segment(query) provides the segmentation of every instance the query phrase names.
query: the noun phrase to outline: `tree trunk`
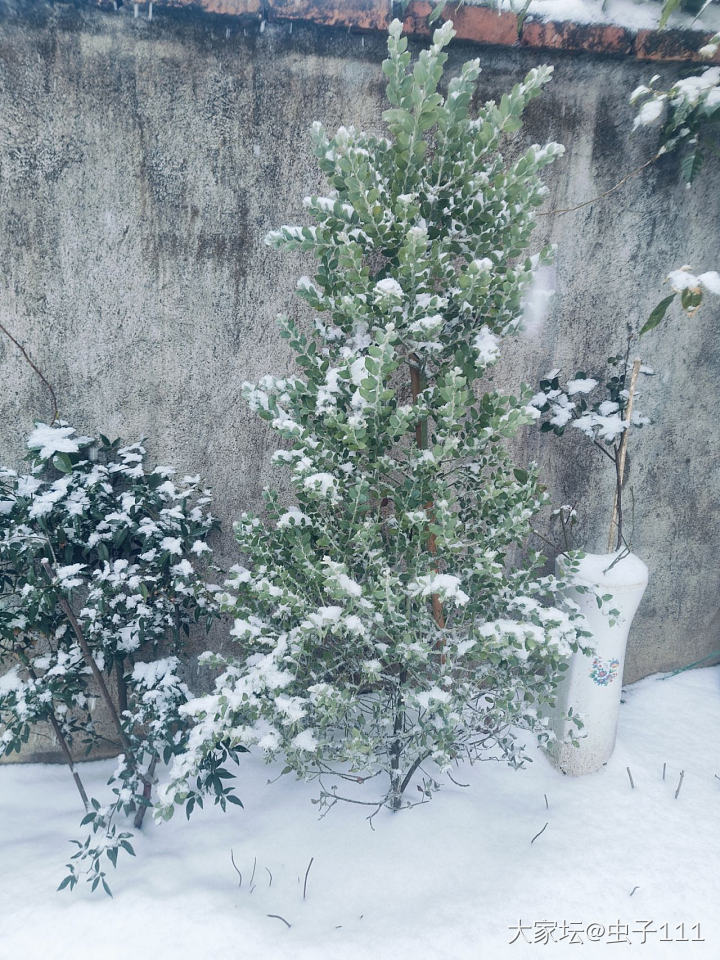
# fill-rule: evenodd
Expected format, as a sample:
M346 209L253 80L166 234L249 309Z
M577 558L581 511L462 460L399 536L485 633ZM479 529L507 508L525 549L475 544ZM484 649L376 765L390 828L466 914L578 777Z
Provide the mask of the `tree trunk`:
M418 397L424 387L424 379L418 355L411 355L410 362L411 385L413 401L417 402ZM442 630L445 626L444 610L438 594L433 594L431 599L433 615L438 629ZM416 443L419 449L427 449L427 420L418 423L415 428L416 438ZM446 659L444 651L444 641L441 637L435 646L441 653L441 664L445 663ZM431 534L429 540L429 550L434 557L437 553L435 534ZM432 510L433 505L431 501L425 506L428 511Z

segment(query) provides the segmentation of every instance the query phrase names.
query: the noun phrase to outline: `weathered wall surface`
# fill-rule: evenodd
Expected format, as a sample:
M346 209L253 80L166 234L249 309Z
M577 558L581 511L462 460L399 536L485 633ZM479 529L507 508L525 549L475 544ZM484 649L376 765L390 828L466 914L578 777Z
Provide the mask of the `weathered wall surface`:
M241 382L288 368L289 356L273 320L278 310L300 311L292 293L296 277L310 266L267 249L261 242L267 229L302 217L301 197L321 186L306 132L313 119L378 128L383 107L383 38L295 24L236 25L225 19L188 13L158 13L151 22L125 8L116 13L60 4L50 7L30 2L0 13L0 318L25 345L57 389L62 414L85 432L148 437L153 459L206 475L216 490L218 512L226 525L221 554L232 556L230 521L242 509L258 505L261 486L269 477L273 438L240 399ZM628 481L634 496L633 545L651 569L651 582L631 638L626 680L693 661L720 645L719 475L720 349L718 301L709 300L694 320L676 318L647 339L647 359L660 372L645 384L644 407L657 424L632 436ZM574 212L541 217L537 241L550 236L557 244L557 301L543 329L512 344L495 380L510 387L557 367L588 370L623 347L626 325L644 318L661 296L666 270L686 262L706 271L720 262L718 176L708 172L688 193L672 160L658 164L604 201ZM688 68L623 59L456 45L450 67L478 54L483 64L481 97L497 96L540 60L555 62L555 80L542 100L532 105L522 137L531 143L553 137L568 147L550 175L550 208L562 208L602 192L651 154L653 138L632 134L628 92L655 71L669 80ZM581 541L590 549L604 548L613 482L606 463L579 436L550 440L531 431L522 442L521 455L539 459L557 502L577 503ZM8 340L0 339L0 458L17 463L32 419L48 417L49 402L41 384Z

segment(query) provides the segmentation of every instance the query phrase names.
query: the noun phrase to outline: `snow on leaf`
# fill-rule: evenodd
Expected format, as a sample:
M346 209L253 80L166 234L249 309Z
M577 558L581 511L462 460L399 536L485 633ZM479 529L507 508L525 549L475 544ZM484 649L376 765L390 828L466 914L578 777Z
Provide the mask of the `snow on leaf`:
M81 442L85 442L85 438L73 437L76 432L74 428L69 426L61 426L55 427L41 423L37 423L34 430L30 434L27 440L27 447L31 450L37 450L40 459L45 460L49 459L57 453L61 452L68 453L75 453L79 451Z
M596 387L598 382L591 378L583 378L569 381L567 385L567 394L572 395L579 393L588 394Z
M385 297L392 297L403 298L403 291L398 281L393 278L386 278L375 284L375 291L378 296Z
M699 275L697 279L709 292L716 295L720 295L720 274L716 271L710 271Z

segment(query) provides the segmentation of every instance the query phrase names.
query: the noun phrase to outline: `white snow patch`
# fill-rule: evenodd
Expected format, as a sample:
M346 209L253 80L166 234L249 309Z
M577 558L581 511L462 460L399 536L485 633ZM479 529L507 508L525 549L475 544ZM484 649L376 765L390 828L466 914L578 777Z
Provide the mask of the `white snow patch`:
M615 752L602 771L586 777L563 777L538 750L527 769L517 771L500 764L462 765L451 773L460 786L439 774L444 788L430 802L396 814L381 809L368 828L368 807L339 803L321 820L309 799L317 796L317 785L281 776L282 762L269 766L253 753L241 755L236 788L245 806L222 812L210 803L187 822L180 810L168 824L157 825L149 818L133 842L138 857L122 857L108 875L116 899L93 898L85 891L56 893L68 847L83 813L71 776L63 765L9 764L0 766L0 908L3 957L60 960L77 955L78 933L107 960L148 956L155 960L200 960L209 956L245 960L400 960L533 960L577 955L583 960L607 960L610 925L627 924L630 943L612 948L632 960L716 960L720 932L718 864L720 860L720 789L708 748L720 726L720 667L691 671L666 681L654 676L625 688ZM76 764L89 792L103 798L116 760ZM344 781L340 793L368 802L377 796L372 779L361 788ZM558 940L564 921L583 933L581 946ZM585 931L590 924L603 924L602 940L590 943ZM556 938L547 945L532 941L545 925ZM241 889L230 861L230 849L245 880ZM301 882L312 856L305 901ZM642 921L652 921L646 943L642 944ZM685 771L681 793L674 799L681 769ZM631 791L626 770L629 765L637 788ZM122 930L121 940L107 938L109 930ZM247 884L256 861L253 893ZM678 942L680 922L688 942ZM291 930L268 913L285 917Z
M42 423L38 423L27 439L27 447L31 450L37 450L41 459L48 459L58 452L64 452L71 453L78 452L79 448L78 441L71 436L76 433L73 427L53 427Z

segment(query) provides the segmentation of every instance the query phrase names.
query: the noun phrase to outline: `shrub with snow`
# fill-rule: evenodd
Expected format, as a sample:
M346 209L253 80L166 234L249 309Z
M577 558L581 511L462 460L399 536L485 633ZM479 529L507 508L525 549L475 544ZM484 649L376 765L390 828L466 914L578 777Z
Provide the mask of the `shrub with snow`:
M631 104L640 104L634 123L634 128L650 126L662 121L660 154L679 151L682 155L681 166L682 174L687 183L692 183L703 163L706 152L715 150L717 138L715 129L720 112L720 66L705 67L699 72L678 80L667 90L657 88L658 75L653 76L648 83L639 85L630 96ZM712 58L720 47L720 33L699 51L705 56Z
M304 201L315 226L284 226L266 238L271 247L312 252L317 261L314 277L301 277L297 292L318 314L313 332L281 317L282 331L295 352L299 375L266 378L243 389L249 405L275 429L282 443L273 460L289 472L296 502L288 508L274 489L265 491L266 517L243 514L235 526L243 561L233 569L225 604L235 615L236 656L205 658L222 669L214 693L182 707L197 723L187 752L173 761L164 814L203 795L197 781L217 746L256 746L302 777L319 779L322 803L339 800L333 776L355 783L372 779L378 789L362 802L400 807L413 780L424 799L458 758L494 758L523 763L514 728L530 728L545 743L551 734L540 717L580 636L574 607L561 598L555 578L539 575L539 557L531 552L524 566L511 566L508 557L529 535L531 519L544 500L534 469L514 469L503 443L533 417L527 398L479 390L481 380L520 321L524 292L541 257L527 255L536 209L547 195L538 173L563 152L558 144L533 145L507 160L501 145L520 129L523 110L551 77L551 67L538 67L498 101L474 106L479 60L469 61L449 80L444 96L438 89L454 27L446 22L413 66L397 20L390 26L389 57L383 65L390 107L384 114L388 135L379 137L342 126L332 137L316 122L311 135L330 193Z
M105 707L117 721L111 735L125 750L111 783L114 798L107 806L87 798L77 772L73 772L97 840L87 836L66 882L74 886L87 863L91 884L106 883L99 861L104 852L114 865L119 848L129 848L128 834L116 832L115 814L134 815L139 827L146 807L154 802L152 794L156 765L184 747L187 724L178 711L190 694L180 678L180 656L191 625L201 621L207 628L218 613L214 597L197 568L211 553L206 539L217 523L207 509L211 498L197 476L173 480L173 470L161 467L146 471L144 446L78 436L72 426L38 424L28 438L29 472L0 471L0 656L11 666L0 679L0 749L5 755L20 750L36 723L49 722L72 770L72 761L101 742L108 732L99 730L91 709L94 700L113 687L117 698Z
M554 369L540 381L540 391L529 401L538 413L541 431L562 436L568 426L578 429L613 464L616 486L613 528L617 533L617 548L628 548L623 536L622 490L622 472L624 464L623 436L630 427L639 428L650 423L649 418L640 412L634 404L634 385L632 405L630 387L633 365L626 355L607 358L610 376L604 384L580 371L562 388L560 384L560 370ZM568 531L575 511L567 506L555 512L560 517L564 533ZM652 375L654 370L635 361L638 365L638 374Z
M640 104L634 123L634 129L650 127L661 121L659 156L675 152L681 156L681 174L689 189L697 176L708 154L717 156L718 150L717 126L720 119L720 66L711 66L678 80L667 90L658 89L655 85L660 75L653 76L647 84L641 84L630 95L630 104ZM720 295L720 274L716 271L708 271L695 275L688 265L670 272L667 278L673 292L662 300L653 310L641 333L651 330L661 322L671 304L679 297L683 309L690 317L700 308L705 293ZM712 58L720 48L720 32L698 51L703 57Z

